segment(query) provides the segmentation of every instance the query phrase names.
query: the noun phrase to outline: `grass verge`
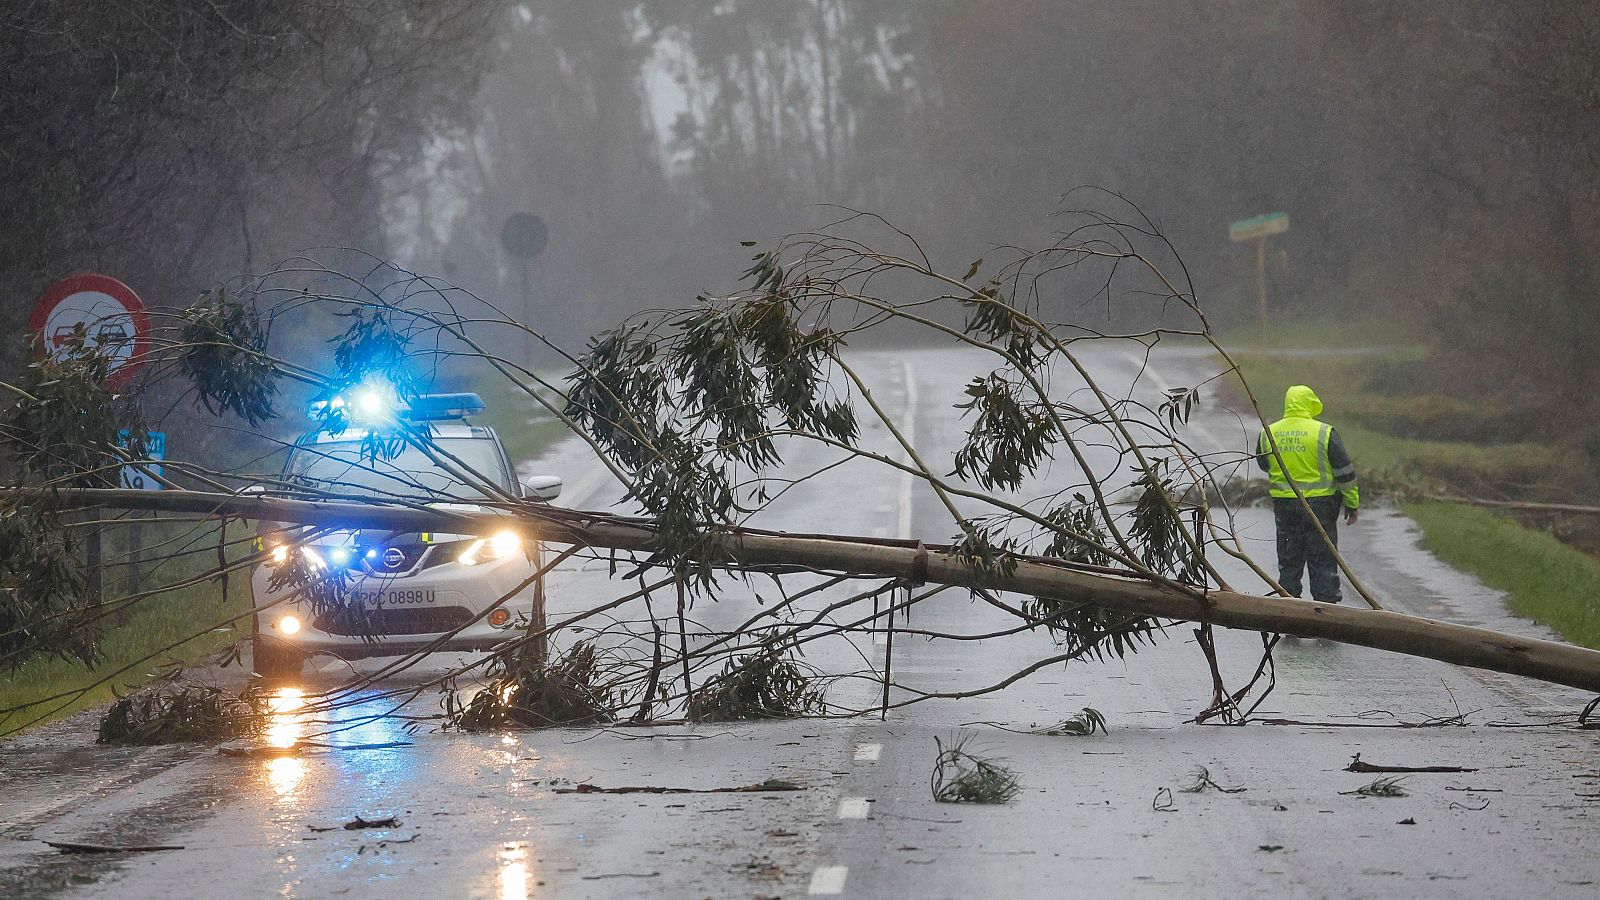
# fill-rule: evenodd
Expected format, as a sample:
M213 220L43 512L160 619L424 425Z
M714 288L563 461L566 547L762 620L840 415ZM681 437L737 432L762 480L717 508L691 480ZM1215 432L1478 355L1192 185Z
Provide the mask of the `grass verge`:
M1580 449L1542 440L1528 440L1530 426L1525 409L1496 407L1486 399L1374 390L1371 382L1400 383L1428 360L1415 346L1387 351L1302 357L1284 353L1242 351L1233 354L1269 422L1280 415L1283 395L1290 384L1309 384L1325 402L1324 420L1337 426L1360 472L1414 473L1458 493L1503 496L1508 490L1531 499L1564 495L1590 478L1589 464ZM1248 408L1241 398L1231 398L1239 408Z
M1511 496L1526 499L1566 499L1593 481L1590 464L1581 449L1549 440L1533 440L1541 410L1518 404L1496 405L1490 398L1445 396L1416 387L1440 379L1427 371L1427 351L1411 346L1303 356L1282 350L1245 350L1233 354L1269 420L1282 413L1277 406L1290 383L1310 384L1320 395L1327 410L1323 418L1337 426L1364 480L1363 500L1381 499L1385 484L1479 496ZM1402 508L1422 528L1424 546L1442 560L1509 594L1509 609L1554 628L1569 642L1600 648L1600 605L1590 600L1593 585L1600 582L1600 560L1548 533L1478 507L1438 502L1406 502Z
M37 657L12 672L0 672L0 710L81 687L119 670L201 629L207 622L218 622L248 610L248 586L236 575L228 603L223 604L219 586L202 585L144 600L121 621L108 626L102 643L103 659L92 669L74 661ZM159 670L171 663L190 664L230 646L248 631L247 623L243 623L193 639L102 684L62 707L60 701L18 712L9 719L0 716L0 732L9 731L47 713L39 725L112 700L116 691L126 692L160 674Z
M514 465L536 458L558 441L572 433L565 423L552 415L527 394L499 373L489 373L474 380L474 390L485 400L486 412L475 419L494 428Z
M1511 611L1553 627L1570 642L1600 649L1600 603L1594 599L1594 585L1600 584L1600 560L1564 544L1550 534L1524 527L1512 520L1482 509L1449 503L1428 502L1406 504L1403 510L1423 528L1423 546L1448 564L1472 573L1486 584L1508 593Z

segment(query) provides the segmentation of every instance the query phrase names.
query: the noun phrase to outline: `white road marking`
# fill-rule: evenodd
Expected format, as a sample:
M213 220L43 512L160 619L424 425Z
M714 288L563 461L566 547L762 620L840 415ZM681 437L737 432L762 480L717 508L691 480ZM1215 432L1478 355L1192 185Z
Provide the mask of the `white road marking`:
M870 799L862 797L848 797L840 799L836 816L841 819L865 819L870 811Z
M1164 394L1173 386L1156 368L1154 362L1132 351L1128 351L1125 356L1136 370L1141 370L1157 390ZM1193 432L1219 451L1226 451L1230 449L1211 432L1209 428L1192 420L1185 425ZM1201 453L1206 452L1202 447Z
M877 761L880 757L882 745L877 743L863 743L856 746L854 753L854 759L857 761Z
M843 892L848 873L848 868L844 866L827 866L818 868L814 871L807 894L814 895L837 895Z

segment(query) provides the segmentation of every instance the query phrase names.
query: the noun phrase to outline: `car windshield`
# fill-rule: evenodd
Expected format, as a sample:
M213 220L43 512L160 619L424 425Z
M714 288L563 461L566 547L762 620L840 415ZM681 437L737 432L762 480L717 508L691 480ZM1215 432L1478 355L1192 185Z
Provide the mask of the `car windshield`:
M288 480L336 493L368 495L433 496L455 499L484 499L484 491L466 481L466 477L442 467L420 449L409 444L391 458L363 458L361 440L304 444L296 450L289 464ZM492 440L481 438L435 438L439 458L453 469L458 468L510 490L498 448Z

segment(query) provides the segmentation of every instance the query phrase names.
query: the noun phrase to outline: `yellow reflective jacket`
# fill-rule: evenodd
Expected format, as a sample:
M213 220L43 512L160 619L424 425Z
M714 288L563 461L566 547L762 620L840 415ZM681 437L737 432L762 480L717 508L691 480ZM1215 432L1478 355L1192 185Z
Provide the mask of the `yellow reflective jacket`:
M1302 384L1288 387L1284 403L1284 417L1270 425L1271 443L1265 431L1259 438L1256 458L1259 466L1268 473L1271 497L1293 499L1296 495L1291 480L1307 498L1342 495L1343 505L1352 509L1359 507L1359 493L1354 466L1338 434L1331 426L1316 419L1323 409L1322 403L1313 390ZM1276 444L1283 461L1282 467L1272 453L1272 443Z

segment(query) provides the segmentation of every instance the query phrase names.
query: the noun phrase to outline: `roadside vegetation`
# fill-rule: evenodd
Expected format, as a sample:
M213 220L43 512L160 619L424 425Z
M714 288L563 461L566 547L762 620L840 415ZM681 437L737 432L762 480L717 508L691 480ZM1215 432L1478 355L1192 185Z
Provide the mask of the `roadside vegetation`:
M248 630L248 619L220 624L249 610L248 571L233 572L225 599L221 583L208 581L154 595L120 609L114 599L96 620L99 633L93 663L65 655L34 654L0 678L0 709L10 709L105 680L74 699L37 704L0 719L0 726L10 728L32 720L53 721L92 706L98 706L182 667L193 666L231 649ZM207 558L215 560L215 527L182 528L184 555L162 562L146 559L144 584L168 583L205 570ZM128 583L122 553L121 536L113 533L106 537L105 597L117 597ZM178 537L178 527L145 524L145 546L155 548ZM230 538L239 539L243 532L237 525L230 530Z
M228 603L223 604L219 587L204 585L140 602L136 611L106 627L101 660L91 667L77 660L35 656L0 680L0 709L8 708L74 689L127 668L125 672L62 705L46 704L16 713L18 723L45 715L44 721L52 721L113 699L116 694L143 684L178 665L192 665L231 647L248 629L244 620L232 627L223 627L187 642L179 643L206 622L219 621L247 611L248 596L244 588L232 592ZM165 646L179 645L158 654Z
M1428 345L1412 342L1404 328L1390 331L1387 342L1377 329L1356 327L1348 333L1312 324L1241 333L1232 353L1269 421L1281 414L1281 397L1291 383L1312 385L1326 405L1326 420L1338 426L1361 472L1364 502L1393 501L1422 527L1425 545L1441 559L1508 593L1510 609L1550 626L1574 643L1600 648L1600 613L1588 599L1600 571L1600 530L1590 516L1561 516L1546 512L1493 512L1463 503L1438 502L1444 497L1580 504L1595 488L1589 454L1579 438L1550 428L1552 398L1541 401L1450 392L1454 376ZM1226 401L1244 409L1243 397L1231 395Z
M1487 585L1508 592L1512 611L1550 626L1572 642L1591 647L1600 647L1600 604L1593 602L1594 585L1600 584L1600 559L1567 545L1548 533L1527 527L1503 515L1461 504L1430 502L1406 503L1406 512L1423 528L1425 547L1447 563L1476 573Z
M498 434L513 465L537 458L557 442L573 433L566 425L505 378L495 375L475 379L472 388L485 402L488 409L474 420L493 427Z

